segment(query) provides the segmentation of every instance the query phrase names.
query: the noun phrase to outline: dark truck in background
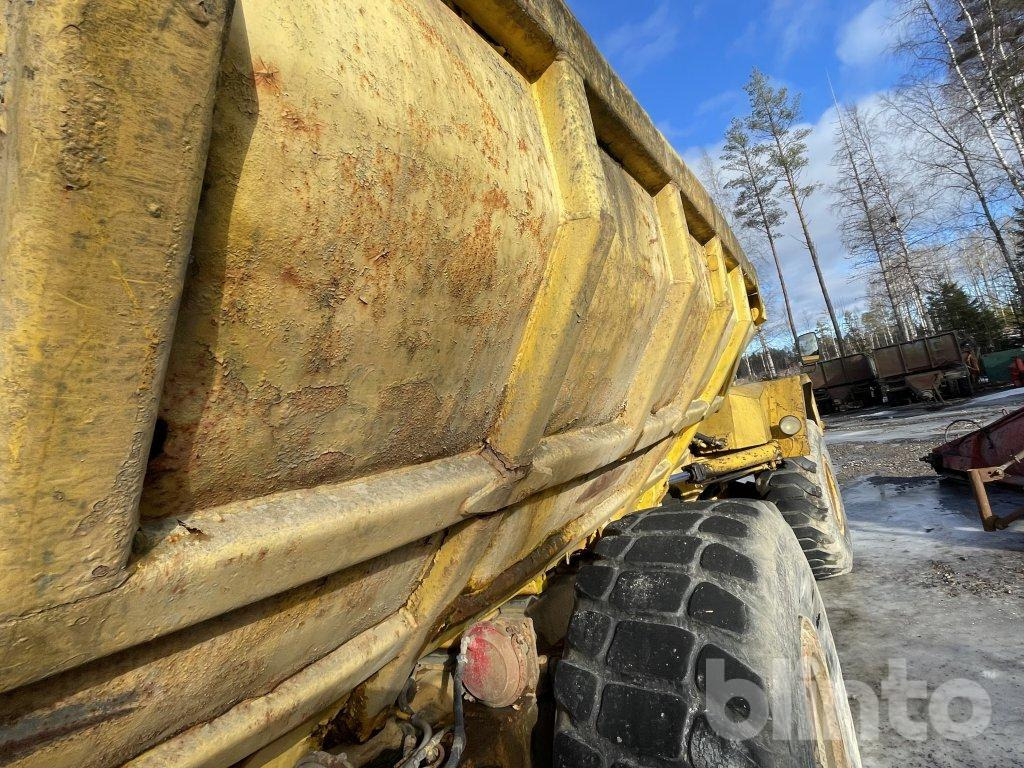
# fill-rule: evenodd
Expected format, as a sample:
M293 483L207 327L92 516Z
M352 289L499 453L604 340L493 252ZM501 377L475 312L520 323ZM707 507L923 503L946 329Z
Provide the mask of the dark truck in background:
M880 385L873 360L870 354L858 353L803 366L803 372L810 377L818 410L822 413L832 413L841 408L859 408L881 403L882 398Z
M976 343L962 332L950 331L901 343L875 348L872 353L879 378L883 399L887 402L899 402L911 400L950 397L970 397L974 392L979 371Z
M974 392L979 372L976 343L961 331L948 331L929 336L874 348L871 353L860 353L822 360L819 355L809 354L811 345L817 347L816 337L812 345L809 333L801 337L803 370L811 379L817 405L820 413L831 413L841 409L855 409L883 403L900 403L970 396Z

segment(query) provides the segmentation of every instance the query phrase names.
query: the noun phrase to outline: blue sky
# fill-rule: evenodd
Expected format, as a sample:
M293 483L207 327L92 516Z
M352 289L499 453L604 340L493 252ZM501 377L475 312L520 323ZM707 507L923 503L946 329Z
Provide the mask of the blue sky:
M804 93L806 114L812 120L831 105L825 73L830 74L841 98L857 98L890 85L898 75L884 52L890 41L885 35L887 4L862 0L652 0L570 0L568 4L643 105L681 151L695 145L711 144L719 140L730 117L745 106L742 87L754 66Z
M812 153L806 180L828 185L831 181L832 129L834 114L826 76L830 75L841 100L868 104L899 79L899 72L888 52L893 41L892 0L634 0L566 0L573 11L664 134L691 165L703 147L717 155L723 133L731 117L746 111L744 85L753 66L804 94L804 118L813 131L809 144ZM838 308L856 308L863 299L864 287L850 272L825 190L812 197L809 209L813 233L824 258ZM804 248L800 245L791 215L782 247L783 265L795 300L798 323L810 325L824 307ZM762 268L762 279L771 294L773 274Z

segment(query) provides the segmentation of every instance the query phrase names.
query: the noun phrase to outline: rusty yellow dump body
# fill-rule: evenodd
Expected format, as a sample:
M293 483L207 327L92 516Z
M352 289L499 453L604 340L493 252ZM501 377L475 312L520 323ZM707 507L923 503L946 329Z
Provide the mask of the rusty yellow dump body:
M0 63L0 483L0 763L23 766L229 766L312 718L342 707L354 733L368 733L423 653L467 621L497 606L614 517L660 499L702 419L717 410L762 309L753 272L709 199L559 0L214 0L39 0L6 5Z

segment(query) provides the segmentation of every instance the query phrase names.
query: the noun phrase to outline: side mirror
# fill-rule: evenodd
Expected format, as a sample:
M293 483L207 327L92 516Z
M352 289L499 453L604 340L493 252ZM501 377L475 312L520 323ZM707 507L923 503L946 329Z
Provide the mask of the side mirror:
M798 343L802 365L812 365L816 363L820 360L820 342L816 332L809 332L803 334L798 337Z

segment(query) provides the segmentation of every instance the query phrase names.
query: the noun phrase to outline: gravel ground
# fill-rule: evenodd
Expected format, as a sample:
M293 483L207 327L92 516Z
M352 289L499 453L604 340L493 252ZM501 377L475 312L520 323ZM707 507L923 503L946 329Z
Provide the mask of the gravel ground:
M919 458L928 454L936 445L933 441L906 440L902 441L860 443L852 442L829 443L829 450L836 468L839 482L844 484L861 477L892 477L905 478L925 476L935 476L933 469Z
M879 408L826 416L826 441L836 466L840 483L848 483L862 477L895 478L935 477L934 470L920 459L941 444L991 422L1003 415L1024 406L1024 391L1018 389L996 392L969 400L954 401L942 407L928 404Z

